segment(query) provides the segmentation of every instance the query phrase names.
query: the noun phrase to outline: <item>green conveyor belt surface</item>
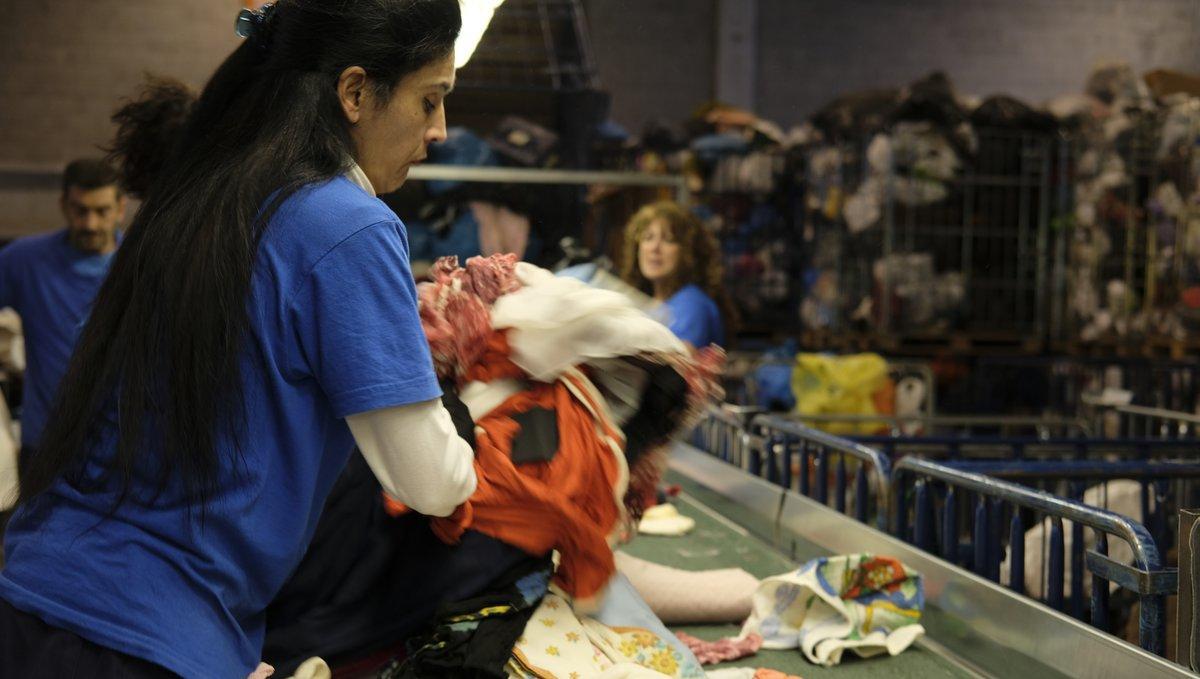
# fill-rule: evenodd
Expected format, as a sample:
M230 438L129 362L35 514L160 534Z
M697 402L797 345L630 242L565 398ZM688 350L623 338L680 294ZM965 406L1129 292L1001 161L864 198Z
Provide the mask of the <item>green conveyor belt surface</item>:
M760 578L789 571L799 565L742 528L763 534L769 530L760 518L721 496L675 473L668 473L668 482L681 485L684 493L675 502L679 512L696 520L696 527L689 535L682 537L639 536L622 548L631 555L668 566L689 570L740 567ZM949 660L917 645L894 657L882 657L864 660L847 652L840 667L826 668L809 663L798 649L783 651L761 651L756 655L711 667L767 667L798 675L806 679L828 677L843 679L862 676L883 676L891 679L920 678L967 677L971 675ZM736 635L740 628L735 625L674 626L674 628L707 640ZM795 543L793 550L800 561L822 554L814 546Z

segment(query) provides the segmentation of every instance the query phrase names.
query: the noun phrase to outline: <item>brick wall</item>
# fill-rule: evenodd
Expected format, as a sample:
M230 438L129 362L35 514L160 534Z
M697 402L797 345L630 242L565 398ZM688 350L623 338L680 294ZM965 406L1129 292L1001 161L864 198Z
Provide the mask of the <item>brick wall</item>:
M113 132L109 117L121 98L132 95L146 70L169 75L199 86L237 43L232 26L242 0L6 0L0 27L0 177L5 168L59 167L73 157L98 154L97 147L108 142ZM54 183L0 181L0 238L58 228L61 224Z

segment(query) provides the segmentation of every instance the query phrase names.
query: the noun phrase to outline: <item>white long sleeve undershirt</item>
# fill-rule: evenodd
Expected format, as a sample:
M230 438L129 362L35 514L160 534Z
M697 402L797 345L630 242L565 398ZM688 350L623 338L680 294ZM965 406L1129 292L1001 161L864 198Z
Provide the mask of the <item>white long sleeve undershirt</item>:
M474 492L477 482L472 448L458 435L449 413L438 398L429 401L354 414L346 418L352 434L366 461L386 492L418 513L433 516L448 516Z

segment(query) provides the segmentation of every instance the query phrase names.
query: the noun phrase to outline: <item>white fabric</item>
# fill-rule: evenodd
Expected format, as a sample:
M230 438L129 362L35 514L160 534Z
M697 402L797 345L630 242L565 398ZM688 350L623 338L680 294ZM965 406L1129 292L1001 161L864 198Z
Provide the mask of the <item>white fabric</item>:
M660 504L646 509L638 525L638 533L647 535L664 536L682 536L690 532L695 526L694 519L680 514L673 504Z
M919 624L923 591L919 574L904 567L904 580L893 589L872 590L896 577L895 568L869 554L853 554L812 560L795 571L763 579L753 597L752 611L742 628L740 639L752 633L763 636L762 648L772 650L799 648L810 662L829 667L839 664L845 651L850 650L861 657L868 658L883 654L896 655L910 646L926 630Z
M525 388L520 381L513 379L501 379L490 382L470 382L463 386L459 392L459 398L467 407L473 421L478 421L512 396L521 391Z
M290 679L331 679L332 675L330 667L324 660L319 657L312 657L302 663L296 670Z
M590 361L645 352L686 353L688 349L667 327L649 317L621 293L593 288L578 280L555 276L548 271L525 263L518 263L515 273L524 287L497 299L492 311L492 325L498 329L509 329L508 340L513 362L537 381L551 381L572 365Z
M351 165L344 176L353 183L361 188L372 196L377 195L372 184L366 174L356 162L351 161Z
M368 464L386 492L418 513L433 516L448 516L475 491L477 481L474 466L474 455L469 445L457 433L450 415L439 399L414 404L376 410L349 416L346 420L357 444Z
M4 400L0 398L0 511L8 511L16 502L19 493L17 466L19 446L13 432L12 422L8 408Z
M11 308L0 309L0 368L15 373L24 373L26 366L26 356L21 321L19 315Z

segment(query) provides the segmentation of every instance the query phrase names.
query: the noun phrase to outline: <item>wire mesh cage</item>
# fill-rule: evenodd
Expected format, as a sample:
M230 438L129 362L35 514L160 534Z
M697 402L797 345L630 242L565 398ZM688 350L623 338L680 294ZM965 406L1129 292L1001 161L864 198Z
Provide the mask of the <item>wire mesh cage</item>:
M1053 139L1036 134L980 129L966 136L949 135L928 125L903 123L869 140L850 140L810 150L805 157L807 193L804 239L810 244L805 319L808 327L863 328L882 334L967 332L1011 335L1014 339L1043 336L1046 307L1048 235L1052 197Z
M1064 142L1063 156L1068 165L1059 190L1061 221L1055 247L1054 305L1051 311L1051 330L1053 338L1069 344L1138 345L1143 354L1159 344L1181 343L1200 326L1200 206L1197 202L1200 155L1195 142L1200 135L1200 102L1182 102L1174 106L1131 112L1116 125L1077 131Z

